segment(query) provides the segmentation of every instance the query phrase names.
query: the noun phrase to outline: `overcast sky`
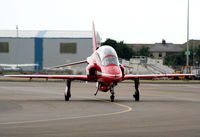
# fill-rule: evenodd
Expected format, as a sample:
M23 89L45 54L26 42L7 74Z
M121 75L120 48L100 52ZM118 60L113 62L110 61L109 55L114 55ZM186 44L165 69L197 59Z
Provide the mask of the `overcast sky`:
M107 38L111 38L119 41L123 41L127 43L153 43L160 42L164 38L167 42L178 43L184 43L187 39L187 0L0 0L1 7L0 10L0 29L16 29L16 25L18 25L20 30L91 30L92 19L94 20L96 28L102 38L102 42ZM200 39L200 0L190 0L190 39Z

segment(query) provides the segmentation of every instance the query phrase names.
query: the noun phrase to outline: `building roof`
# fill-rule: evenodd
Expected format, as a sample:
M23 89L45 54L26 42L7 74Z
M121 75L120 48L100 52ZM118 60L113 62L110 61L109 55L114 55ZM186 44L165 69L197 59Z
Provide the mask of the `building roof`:
M152 44L141 44L137 43L139 44L126 44L131 47L135 50L138 51L143 47L149 47L150 48L154 45Z
M37 30L17 30L19 31L13 30L0 30L0 38L18 38L16 37L25 38L38 38L36 37L41 38L92 38L92 31L71 31L55 30L41 30L43 31Z
M140 50L142 47L148 47L150 52L172 52L170 53L174 52L174 53L178 52L182 52L184 50L184 46L183 48L182 44L178 44L168 43L163 39L161 43L149 44L127 44L130 46L134 49L136 50Z
M164 43L156 43L148 50L151 52L180 52L184 50L183 48L179 46L172 43L168 43L162 44Z
M189 46L196 46L200 45L200 40L196 40L193 39L189 40L189 44L188 42ZM183 45L182 43L182 47L185 48L187 47L187 43L186 41Z

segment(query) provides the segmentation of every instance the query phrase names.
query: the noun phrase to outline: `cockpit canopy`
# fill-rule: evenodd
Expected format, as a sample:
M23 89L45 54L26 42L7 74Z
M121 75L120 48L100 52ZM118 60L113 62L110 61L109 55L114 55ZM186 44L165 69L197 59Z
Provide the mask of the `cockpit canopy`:
M116 52L112 47L108 46L100 46L102 47L98 47L100 48L96 51L97 53L98 54L103 66L106 66L111 64L118 65L119 65L118 57L117 56Z
M102 65L105 66L112 64L117 65L119 64L116 57L114 56L106 56L102 61Z

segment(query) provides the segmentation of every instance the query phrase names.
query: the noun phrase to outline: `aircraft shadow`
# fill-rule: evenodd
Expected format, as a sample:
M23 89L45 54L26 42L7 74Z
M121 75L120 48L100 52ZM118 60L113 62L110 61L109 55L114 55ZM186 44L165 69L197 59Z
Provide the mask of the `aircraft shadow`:
M45 102L54 103L52 102L57 103L61 103L65 102L64 103L76 102L85 103L83 102L88 103L105 103L112 102L108 99L72 99L68 101L66 101L63 99L24 99L20 100L13 100L11 101L18 102L35 102L40 103L44 102L45 104ZM196 103L200 103L200 101L196 100L192 100L176 99L143 99L138 102L137 102L132 99L117 99L113 102L116 103L165 103L186 102Z

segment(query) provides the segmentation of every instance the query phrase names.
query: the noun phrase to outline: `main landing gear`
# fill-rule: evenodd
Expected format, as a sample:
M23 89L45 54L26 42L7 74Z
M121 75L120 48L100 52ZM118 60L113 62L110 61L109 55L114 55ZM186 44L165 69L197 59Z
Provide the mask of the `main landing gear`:
M98 93L100 86L101 86L100 83L97 83L97 89L94 95L96 96Z
M65 99L65 101L69 101L69 100L71 96L71 79L67 79L66 82L66 88L64 93ZM140 81L139 83L139 78L135 78L134 80L135 86L135 95L134 93L133 97L135 100L136 101L140 101L140 92L139 87ZM114 89L115 84L113 84L110 88L111 97L110 95L111 102L114 102L115 97L114 94L115 94ZM97 94L100 87L100 84L99 84L96 92L95 95Z
M112 85L110 89L111 97L110 95L111 102L114 102L115 97L114 94L114 85Z
M135 100L136 101L140 101L140 92L139 87L140 81L139 83L139 78L135 78L134 80L135 84L135 95L134 93L133 97ZM115 96L114 97L115 92L114 91L114 86L116 85L113 84L110 89L111 97L110 95L111 102L114 102Z
M65 101L69 101L69 99L71 96L71 79L67 79L66 82L66 88L64 93L65 99Z
M134 80L135 84L135 95L134 93L133 98L135 98L135 101L139 101L140 99L140 92L139 87L140 81L139 83L139 78L135 78Z

